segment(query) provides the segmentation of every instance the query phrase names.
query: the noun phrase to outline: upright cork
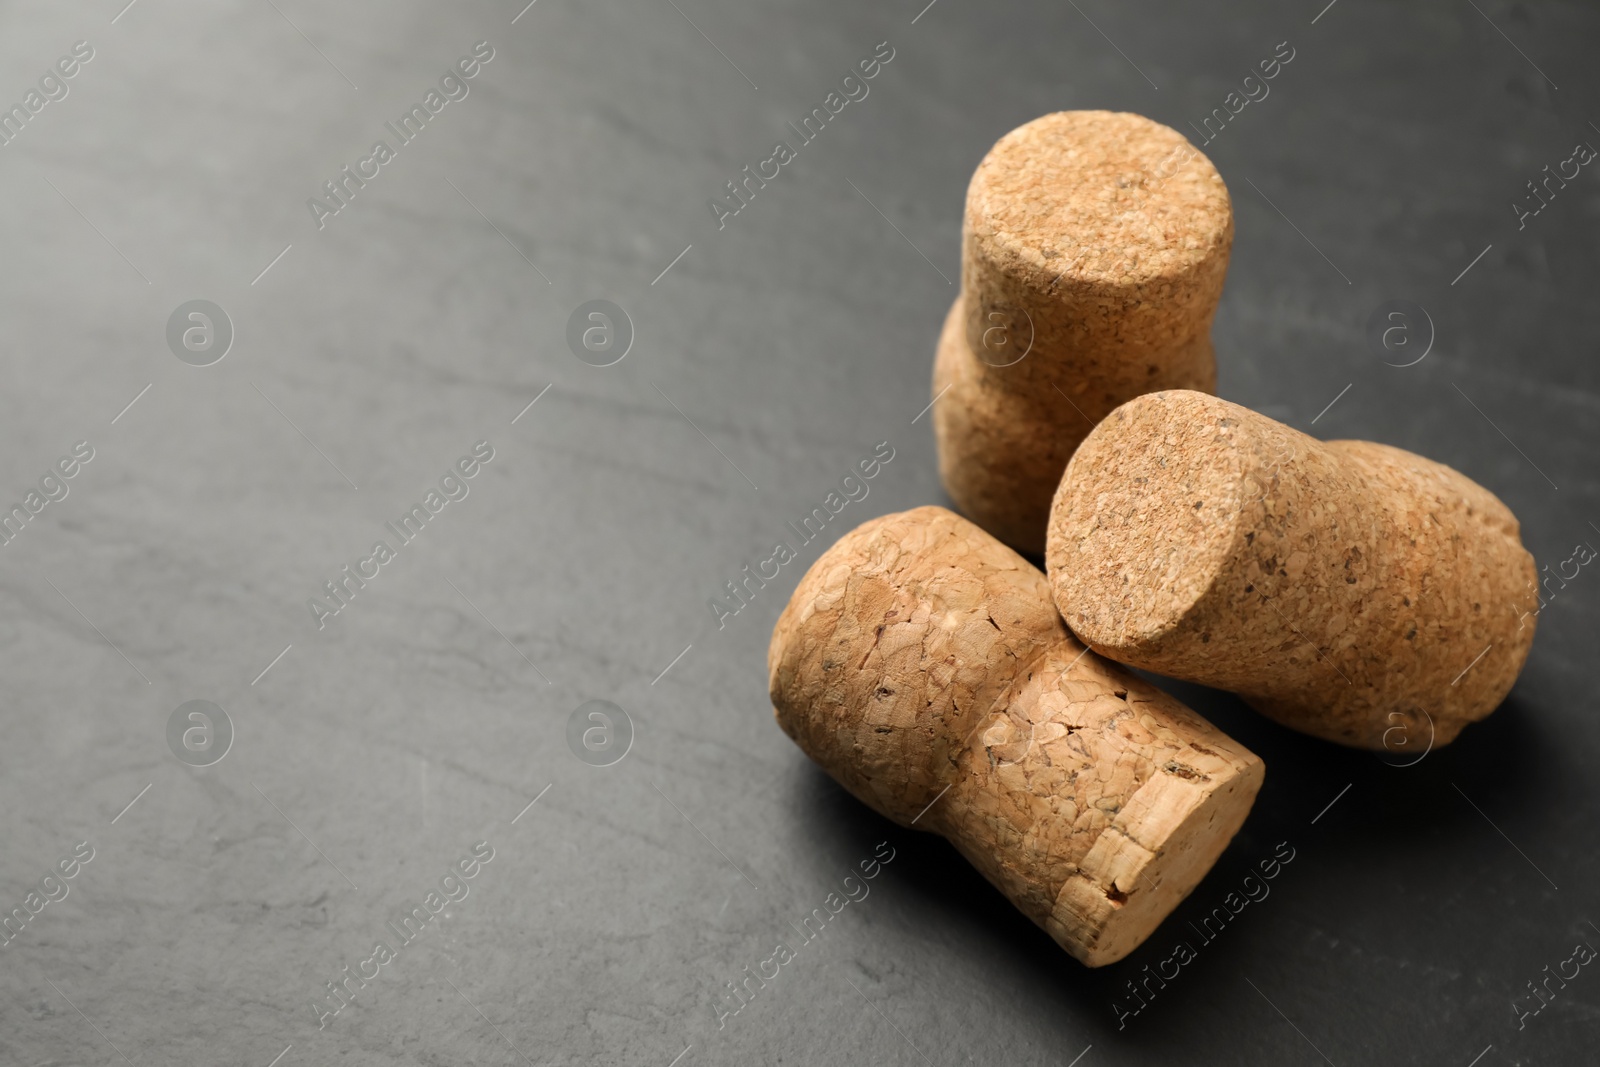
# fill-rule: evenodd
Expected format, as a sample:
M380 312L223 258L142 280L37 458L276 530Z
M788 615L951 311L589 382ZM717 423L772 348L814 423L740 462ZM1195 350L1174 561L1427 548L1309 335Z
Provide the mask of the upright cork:
M1081 962L1095 967L1121 959L1139 945L1202 878L1242 824L1263 781L1262 761L1176 700L1088 651L1067 632L1054 608L1044 574L977 526L942 508L925 507L867 522L844 537L811 566L776 625L769 651L770 691L779 725L804 751L855 796L890 820L943 835L1024 913Z
M1077 110L1043 116L1003 136L977 168L967 194L963 232L962 286L939 339L934 372L934 417L941 476L951 498L967 516L1017 549L1041 555L1051 498L1071 453L1099 420L1120 404L1144 392L1173 388L1214 390L1216 372L1209 331L1223 285L1233 234L1232 202L1213 164L1178 132L1135 114Z
M1138 668L1234 691L1271 719L1318 737L1358 747L1419 752L1454 739L1463 727L1490 714L1506 696L1529 654L1537 606L1535 562L1520 542L1518 521L1499 499L1454 469L1399 449L1365 441L1321 442L1238 405L1196 392L1172 391L1143 396L1115 410L1080 447L1064 473L1050 519L1047 563L1056 601L1071 629L1097 651Z

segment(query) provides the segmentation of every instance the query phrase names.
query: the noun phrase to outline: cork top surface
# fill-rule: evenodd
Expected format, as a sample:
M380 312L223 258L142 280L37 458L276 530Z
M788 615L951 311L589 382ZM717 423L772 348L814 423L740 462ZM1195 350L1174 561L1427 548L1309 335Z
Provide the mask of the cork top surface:
M1075 280L1122 286L1188 273L1217 256L1226 256L1231 241L1232 215L1228 191L1213 164L1178 132L1137 114L1102 111L1068 111L1042 116L1004 135L981 162L968 189L966 225L982 240L991 241L1041 272L1066 273Z
M1238 441L1237 422L1226 415L1229 406L1209 396L1184 389L1144 395L1114 410L1077 449L1057 491L1048 528L1046 559L1059 604L1064 595L1068 625L1093 646L1115 648L1145 643L1174 628L1209 589L1232 554L1252 482Z

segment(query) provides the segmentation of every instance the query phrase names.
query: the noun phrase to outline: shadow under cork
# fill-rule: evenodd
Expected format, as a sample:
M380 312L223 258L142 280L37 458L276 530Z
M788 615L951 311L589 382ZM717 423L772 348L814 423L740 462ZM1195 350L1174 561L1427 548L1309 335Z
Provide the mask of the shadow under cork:
M1018 982L1060 985L1063 993L1093 996L1098 985L1094 972L1068 957L1043 930L1026 918L942 836L915 828L907 829L881 816L851 795L808 760L803 774L796 776L792 806L804 836L819 849L833 855L868 854L877 842L888 840L896 850L895 860L880 873L878 885L909 904L883 920L896 922L917 935L917 939L943 945L981 945L985 955L1004 962L999 966L1021 968Z
M1474 836L1487 826L1482 815L1463 800L1462 791L1481 804L1473 786L1496 798L1496 809L1512 820L1548 807L1553 798L1544 788L1548 776L1541 772L1560 751L1559 740L1541 728L1538 713L1515 689L1491 716L1465 728L1452 743L1426 748L1428 738L1405 739L1386 752L1354 749L1308 736L1266 719L1232 694L1136 670L1132 671L1168 692L1262 758L1267 768L1265 784L1241 833L1281 826L1285 831L1328 822L1332 812L1347 805L1363 813L1358 835L1352 844L1364 850L1384 841L1415 842L1420 828L1450 834L1465 828ZM1347 784L1352 787L1324 817L1323 810Z
M1206 877L1142 946L1107 971L1113 1016L1129 1011L1118 1037L1136 1047L1163 1044L1173 1029L1202 1024L1223 987L1254 998L1243 979L1250 979L1263 997L1305 984L1304 959L1309 943L1344 940L1370 954L1386 952L1415 961L1459 960L1463 931L1436 903L1450 897L1461 911L1477 910L1461 897L1496 895L1484 872L1504 873L1529 895L1550 899L1546 876L1500 833L1503 827L1536 825L1560 800L1545 771L1559 755L1559 739L1540 727L1537 710L1514 691L1490 717L1466 728L1455 741L1417 758L1421 746L1381 753L1347 748L1304 735L1266 719L1233 695L1138 671L1264 759L1266 780L1245 825ZM1277 862L1285 847L1295 855L1291 863Z
M1525 823L1556 801L1539 771L1558 751L1558 739L1539 729L1537 713L1514 692L1494 714L1417 761L1415 752L1379 753L1350 749L1300 734L1258 715L1234 695L1137 671L1259 755L1267 765L1266 782L1244 826L1200 884L1136 951L1117 963L1093 970L1077 963L985 880L946 840L934 834L901 828L862 805L813 764L797 777L793 808L806 836L828 853L848 856L887 838L898 852L879 884L910 904L890 918L937 944L982 952L1002 979L994 993L1023 990L1028 1001L1075 1006L1060 1024L1073 1041L1114 1043L1152 1055L1173 1051L1186 1026L1212 1027L1219 1004L1250 993L1241 975L1271 993L1275 985L1295 981L1293 962L1305 949L1307 927L1323 922L1382 943L1397 935L1390 917L1356 903L1343 915L1330 915L1330 877L1357 870L1362 881L1387 888L1385 898L1426 896L1440 883L1472 880L1486 864L1523 863L1464 797L1491 807L1500 825ZM1414 950L1448 957L1459 932L1445 924L1435 931L1435 944L1407 929ZM1265 882L1269 892L1219 924L1216 911ZM1179 943L1188 945L1193 957L1179 966L1172 961ZM1150 973L1175 969L1178 977L1155 982ZM1277 874L1264 880L1263 865L1277 860ZM1137 1000L1129 984L1151 991ZM1295 857L1283 864L1284 845Z

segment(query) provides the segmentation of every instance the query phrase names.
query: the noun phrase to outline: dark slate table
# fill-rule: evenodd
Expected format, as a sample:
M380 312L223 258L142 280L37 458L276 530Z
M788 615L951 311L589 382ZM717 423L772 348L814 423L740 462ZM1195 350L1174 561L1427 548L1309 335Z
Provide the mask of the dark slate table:
M7 387L0 398L0 497L25 507L0 555L4 587L0 899L14 927L0 957L0 1059L9 1064L1058 1064L1577 1064L1595 1056L1600 976L1568 960L1596 931L1595 638L1600 575L1573 561L1575 545L1600 542L1597 245L1600 187L1591 166L1535 203L1527 186L1599 140L1594 57L1600 12L1575 2L1037 4L510 0L461 4L26 0L2 16L0 101L17 103L0 155ZM1190 900L1129 960L1093 973L1070 960L937 840L887 824L845 795L774 728L765 693L769 628L803 569L841 529L878 514L942 500L926 408L933 341L955 287L962 192L981 154L1006 130L1057 108L1133 109L1190 134L1283 41L1295 57L1206 147L1234 195L1238 237L1215 332L1223 394L1318 435L1383 440L1453 464L1506 499L1539 561L1558 572L1525 675L1497 715L1423 760L1338 750L1268 724L1222 693L1173 688L1268 761L1268 782L1244 830ZM894 456L830 532L720 626L708 602L882 441ZM735 216L707 206L865 59L884 52L876 77ZM1390 300L1423 308L1434 336L1421 363L1368 344L1368 318ZM1291 853L1269 890L1209 942L1189 932L1260 860ZM796 929L865 860L877 875L807 943ZM1188 939L1196 955L1135 1014L1127 987ZM716 1006L782 943L794 953L736 1016Z

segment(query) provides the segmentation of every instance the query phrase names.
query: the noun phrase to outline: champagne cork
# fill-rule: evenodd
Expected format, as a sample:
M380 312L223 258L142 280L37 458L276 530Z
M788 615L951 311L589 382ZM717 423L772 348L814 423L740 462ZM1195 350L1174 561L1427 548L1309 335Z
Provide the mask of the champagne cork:
M1047 115L1006 134L980 163L968 189L963 228L962 286L938 342L934 375L934 423L943 482L954 503L974 521L1022 552L1042 555L1050 502L1066 462L1093 426L1116 406L1142 393L1171 388L1214 390L1216 369L1209 331L1222 290L1233 233L1232 202L1212 163L1175 131L1135 114L1080 110Z
M899 825L940 833L1024 913L1089 967L1115 962L1137 947L1204 876L1243 822L1264 779L1262 761L1178 701L1089 651L1064 629L1043 573L974 524L942 508L925 507L867 522L845 536L811 566L777 623L769 650L770 689L778 724L809 756L860 800Z
M1529 654L1537 608L1534 561L1521 544L1517 519L1496 496L1449 467L1392 447L1364 441L1321 442L1240 406L1204 394L1174 390L1142 396L1115 410L1076 451L1060 484L1050 519L1047 562L1054 595L1070 628L1097 651L1130 665L1236 692L1257 710L1294 729L1354 747L1420 750L1452 741L1464 726L1490 714L1509 691Z

